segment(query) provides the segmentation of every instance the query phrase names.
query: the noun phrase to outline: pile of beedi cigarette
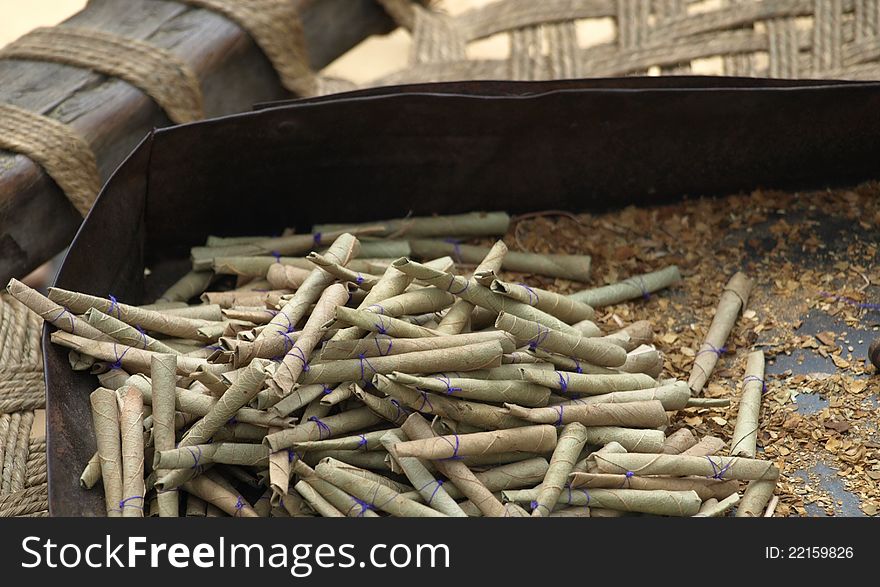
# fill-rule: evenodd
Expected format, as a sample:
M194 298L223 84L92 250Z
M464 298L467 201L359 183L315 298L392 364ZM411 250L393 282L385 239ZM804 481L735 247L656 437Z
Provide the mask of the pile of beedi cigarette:
M698 398L753 285L742 273L733 276L725 289L688 383L662 378L663 358L652 346L652 324L640 321L615 332L602 333L594 322L594 308L657 293L680 279L676 266L567 296L504 279L504 270L588 282L590 257L509 252L501 240L490 248L465 244L468 239L504 235L510 220L505 213L474 213L455 216L412 218L351 226L316 226L313 233L273 237L214 238L192 250L193 269L148 307L54 288L45 296L13 280L8 291L55 327L51 342L70 349L71 368L95 373L100 384L90 396L97 451L81 476L84 489L102 483L108 516L178 515L287 516L613 516L618 515L719 516L737 506L737 515L762 515L779 477L775 464L754 458L764 366L761 352L749 355L736 430L729 442L709 436L698 441L687 427L666 436L669 412L720 400ZM235 289L206 292L223 276Z

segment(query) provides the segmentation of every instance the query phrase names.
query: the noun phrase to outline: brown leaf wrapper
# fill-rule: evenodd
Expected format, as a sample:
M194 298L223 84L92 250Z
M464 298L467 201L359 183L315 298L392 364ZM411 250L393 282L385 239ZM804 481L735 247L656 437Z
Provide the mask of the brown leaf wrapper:
M46 322L66 332L90 339L96 340L113 341L112 337L106 335L75 315L72 311L44 296L35 290L12 278L6 288L11 295L33 312L38 315Z
M335 316L342 324L355 326L362 330L375 333L384 337L409 338L431 337L438 336L439 332L392 317L367 310L359 310L342 307L338 307ZM387 346L389 342L385 342L382 346Z
M613 442L622 446L626 451L631 452L649 453L654 454L660 451L664 438L663 432L651 429L640 429L611 426L589 426L587 430L587 442L591 445L603 446Z
M762 517L765 508L773 495L776 485L776 479L771 480L754 480L749 483L738 506L736 513L736 517Z
M152 308L161 313L169 316L190 318L198 320L204 320L214 322L223 321L222 308L217 304L204 303L196 305L185 305L181 307L161 308ZM150 309L145 306L138 306L142 309Z
M392 397L381 398L366 392L359 386L355 384L351 384L352 394L379 417L398 426L402 424L411 412L402 402Z
M150 370L151 360L156 353L112 342L97 341L60 331L56 331L51 334L52 342L109 363L120 366L129 373L142 373L149 374ZM200 368L216 373L221 373L230 369L225 365L212 365L203 359L181 356L178 359L178 374L186 375Z
M353 396L351 384L344 383L337 386L331 391L321 396L319 400L322 405L329 406L333 406L345 401Z
M573 472L570 478L572 488L603 489L618 489L623 488L637 490L695 491L703 501L713 498L721 500L736 493L739 489L739 482L734 480L722 481L697 477L676 478L672 477L648 477L613 474L582 472Z
M503 408L486 404L461 400L444 395L430 394L397 383L389 377L377 374L373 379L373 385L380 391L387 394L400 404L414 410L427 414L440 416L485 429L496 429L511 428L528 425L528 423L512 416Z
M776 480L780 473L774 463L740 457L710 456L705 457L676 455L653 455L628 453L626 454L605 455L596 458L600 471L607 473L626 473L630 471L638 475L701 476L716 479L761 480Z
M450 395L467 400L501 403L512 403L528 406L545 406L549 400L550 392L546 387L525 381L511 381L456 378L451 378L441 374L428 377L420 377L402 373L392 373L387 377L392 381L415 388L418 390Z
M300 409L333 389L322 384L312 384L297 387L291 391L291 393L270 408L268 413L274 413L280 416L286 416Z
M268 324L275 315L275 311L259 306L234 306L221 311L225 318L245 321L260 325Z
M692 491L641 490L623 489L595 489L589 490L581 488L562 491L556 505L583 506L667 516L693 516L698 512L702 502L699 496ZM520 503L529 503L537 497L538 490L513 490L502 492L503 499Z
M562 295L522 283L516 284L504 282L496 279L488 286L491 291L499 294L530 305L560 319L565 322L572 325L584 321L591 321L595 315L593 308L587 305ZM586 334L580 327L582 333Z
M368 305L364 309L375 313L393 317L439 312L453 304L456 298L446 291L433 287L428 287L405 292Z
M104 388L99 388L90 395L91 408L97 446L101 467L101 478L103 482L107 515L111 517L119 517L123 514L120 506L123 496L123 473L119 408L115 392Z
M216 432L214 436L214 441L219 442L232 442L261 443L267 434L267 428L239 422L233 424L228 424Z
M524 319L535 321L546 327L576 335L576 330L562 321L540 310L528 305L497 294L473 281L447 272L435 270L428 266L404 258L396 260L392 265L413 278L448 292L477 306L483 307L496 313L506 312Z
M127 324L94 308L90 308L85 314L85 318L88 323L112 339L125 345L155 352L176 355L180 353L162 342L157 340Z
M418 459L413 457L402 457L396 458L392 456L402 471L417 490L418 494L427 505L450 517L467 517L467 515L447 492L442 480L436 479L429 469ZM405 440L405 435L401 432L388 431L383 437L381 442L390 454L395 445Z
M455 215L419 216L385 220L363 224L328 224L316 225L312 228L320 233L332 230L373 228L377 225L382 227L372 235L376 236L396 238L405 237L483 236L504 235L508 230L510 219L506 212L471 212Z
M306 452L302 454L302 460L312 466L327 458L331 458L362 469L367 469L375 471L387 472L391 470L389 463L387 462L388 456L384 449L380 451L369 451L365 452L356 450L323 450Z
M255 362L245 368L233 384L213 406L206 415L192 426L177 446L183 447L208 443L216 432L231 420L238 410L252 400L263 385L267 375L265 367L262 363Z
M582 460L577 463L574 471L597 472L599 469L597 463L597 458L607 454L624 454L628 452L620 443L613 441L607 443L598 450L589 454Z
M323 461L315 469L318 476L350 494L359 500L358 505L365 510L370 509L384 511L395 517L446 517L445 515L429 507L403 497L392 489L359 476L354 475L347 471L335 467Z
M550 514L549 517L591 517L591 508L584 506L573 506L559 509Z
M143 517L145 508L144 455L143 403L140 392L136 388L124 386L117 391L117 397L119 404L119 417L121 433L122 479L122 498L117 506L121 509L123 517Z
M304 421L292 428L267 435L263 443L271 448L273 452L292 447L297 443L310 440L320 440L368 428L382 421L380 417L367 407L363 407L340 413L336 415Z
M292 469L299 479L307 481L310 486L334 507L348 517L378 517L375 511L361 508L352 496L337 487L318 477L312 468L299 459L295 459L292 463Z
M626 351L630 352L643 345L650 345L653 341L653 326L648 320L640 320L618 331L603 337L604 340L614 341L618 344L621 344Z
M203 393L178 387L174 389L175 395L176 409L189 415L202 417L206 416L217 403L217 399ZM286 427L292 423L292 419L281 416L273 412L266 412L242 406L232 417L238 422L266 428L272 426ZM154 401L149 379L142 375L136 375L128 378L127 383L136 387L142 392L145 404L151 405Z
M754 284L745 274L737 272L728 282L723 291L715 314L702 344L696 355L688 383L695 396L699 394L715 367L719 359L729 335L735 324L740 313L747 304L750 293Z
M210 284L213 278L213 272L209 271L190 271L184 275L161 294L156 302L186 302L204 292Z
M252 507L240 494L225 487L205 475L201 475L183 483L183 489L187 492L220 509L227 514L234 517L259 517Z
M413 487L404 483L398 482L386 476L331 457L325 457L319 461L327 464L356 476L384 486L393 490L398 493L402 493L414 491Z
M502 268L509 271L534 274L585 282L589 280L591 261L590 257L586 255L543 254L516 252L509 252L503 257ZM410 245L413 256L419 258L430 258L442 255L450 255L459 263L476 264L487 255L488 248L438 240L420 239L410 239Z
M319 383L339 383L347 381L367 382L376 374L387 374L395 371L409 373L415 373L449 371L468 371L496 367L500 366L503 352L501 342L493 341L455 348L416 352L394 355L312 363L308 372L304 373L300 382L304 384Z
M704 502L699 511L694 517L720 517L724 515L737 504L740 500L739 494L733 494L720 501L714 498Z
M267 278L272 267L277 265L285 268L285 272L288 279L286 284L277 288L282 289L295 289L299 287L313 268L302 257L278 257L266 255L267 256L231 256L217 257L211 260L213 272L223 275L235 275L248 278Z
M344 359L356 359L362 354L366 357L372 357L424 351L454 348L471 344L496 341L501 342L503 353L511 353L515 347L513 338L507 333L500 331L487 331L482 332L421 338L412 338L392 340L385 337L379 337L356 340L330 341L324 344L319 357L321 361Z
M614 426L644 428L653 428L668 424L668 418L661 402L656 400L611 404L607 403L560 405L543 408L526 408L510 404L504 404L511 416L539 424L553 424L557 425L578 422L586 426Z
M655 378L659 377L663 369L663 357L661 353L655 349L647 346L641 346L627 354L626 362L619 369L619 371L629 373L643 373Z
M502 364L523 364L542 363L543 361L527 351L515 351L511 353L505 353L502 357Z
M578 456L585 445L587 440L587 429L579 423L566 424L561 431L544 479L539 488L535 500L531 503L532 517L544 517L552 512L574 466Z
M310 262L326 271L341 281L354 284L359 288L368 291L379 282L380 277L366 273L358 272L334 262L315 252L311 252L306 258ZM361 241L361 249L365 244Z
M80 486L84 489L90 489L96 485L101 479L101 462L99 454L96 452L89 460L80 477Z
M628 391L620 391L599 395L595 395L568 401L558 405L584 405L607 404L617 404L658 400L666 411L673 411L685 408L690 398L690 390L685 382L676 382L671 384L657 387L652 389L647 389Z
M731 442L731 456L738 456L754 457L756 453L757 434L759 426L761 399L764 387L764 356L763 351L755 351L748 354L737 418Z
M300 337L285 355L272 377L270 386L271 396L267 405L271 405L288 395L304 370L308 370L308 362L312 352L323 336L322 326L335 315L338 308L348 300L348 293L346 287L341 284L332 284L322 293L317 305L304 326Z
M214 258L220 257L241 256L303 255L316 248L323 242L330 242L344 235L344 231L325 231L317 234L299 234L263 239L247 243L239 243L220 246L214 246L192 247L191 252L191 257L193 261L193 268L199 270L210 266ZM352 234L374 232L375 227L364 227L363 232L359 229Z
M175 316L152 310L146 310L133 306L86 294L55 288L49 288L49 298L76 313L83 314L90 308L94 308L104 313L112 316L132 326L139 326L145 330L161 333L169 336L193 339L212 341L216 339L202 333L202 329L213 327L212 321Z
M434 438L414 440L400 443L396 446L396 456L411 456L432 460L452 459L472 455L490 454L511 451L516 451L540 454L552 450L556 445L557 440L556 429L552 426L543 425L469 434L444 436Z
M539 348L572 356L600 366L611 367L618 367L624 364L626 360L626 351L618 345L594 338L589 338L574 334L556 331L538 323L520 318L505 312L500 312L495 323L496 328L509 332L519 341L524 344L528 344L531 349Z
M460 334L469 328L472 314L475 308L474 304L464 299L457 299L453 304L437 326L437 330L445 334ZM502 240L497 242L490 248L476 269L476 273L484 273L493 274L500 269L502 261L509 250ZM480 284L486 286L488 284Z
M284 264L283 262L270 264L266 271L265 275L272 288L280 290L294 290L299 288L304 282L312 268L301 267L290 264Z
M641 297L646 297L651 293L664 289L680 281L681 277L677 266L673 265L657 271L635 276L614 284L578 292L570 295L570 298L587 304L595 308L602 307Z
M470 500L485 517L504 517L508 514L504 506L493 493L489 491L467 466L462 461L449 460L447 461L437 461L433 463L437 470L442 474ZM413 440L422 439L427 440L435 438L429 423L420 414L412 414L401 427L409 439Z
M186 494L186 500L185 517L206 517L208 504L203 500L192 494Z
M176 371L176 355L166 354L152 357L151 365L151 392L153 445L156 451L154 459L163 451L174 449L175 445ZM157 497L160 517L179 517L179 499L176 491L160 492ZM154 461L154 469L161 468Z
M345 517L345 515L330 502L321 495L308 481L301 480L296 483L294 487L297 491L316 513L323 517Z
M695 456L702 457L714 455L723 449L725 445L725 442L719 438L711 436L705 436L698 443L680 453L685 456Z
M287 450L283 450L270 453L268 448L264 445L260 445L266 455L268 455L268 472L269 486L271 490L270 503L273 507L279 506L282 502L282 498L289 493L289 482L291 474L291 466L292 456ZM269 433L276 433L281 430L277 428L270 428Z
M382 450L381 438L389 432L395 432L401 430L398 428L393 428L361 433L356 435L324 440L299 442L294 445L295 450L302 453L325 450L348 450L367 451Z
M289 293L291 288L279 288L272 291L260 292L262 291L249 291L237 290L218 292L206 292L202 294L201 299L206 303L219 305L222 309L226 309L236 306L273 306L273 300L283 294Z
M687 428L680 428L668 436L664 442L660 452L674 455L679 454L691 447L697 444L697 440L691 430Z
M549 370L536 370L523 368L523 379L530 382L567 393L598 395L613 392L657 388L657 380L645 374L587 374L564 372Z
M183 448L157 449L154 455L153 467L157 469L187 469L215 463L266 467L268 463L269 452L266 446L255 444L218 442L210 444L188 446Z
M594 365L576 358L565 356L555 353L548 352L539 348L524 351L535 355L537 358L545 363L549 363L550 367L562 371L574 372L578 374L613 375L623 373L622 368L610 368ZM534 365L528 365L531 369Z

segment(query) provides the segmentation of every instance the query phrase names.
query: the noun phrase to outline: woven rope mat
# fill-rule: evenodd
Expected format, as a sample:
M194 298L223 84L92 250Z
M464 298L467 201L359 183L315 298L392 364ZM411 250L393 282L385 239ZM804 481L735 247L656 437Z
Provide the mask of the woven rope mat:
M35 411L45 407L45 386L40 345L41 319L5 293L0 298L0 517L23 516L44 516L48 514L48 499L46 445L44 436L33 438L31 432L35 418Z

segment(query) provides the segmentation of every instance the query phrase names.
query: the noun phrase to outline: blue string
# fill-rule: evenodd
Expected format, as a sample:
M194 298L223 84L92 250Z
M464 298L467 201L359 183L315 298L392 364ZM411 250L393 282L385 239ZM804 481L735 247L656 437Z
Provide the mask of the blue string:
M364 280L363 276L359 273L358 272L355 281L357 285L361 285L364 281Z
M563 421L563 417L564 407L561 405L556 406L558 409L558 418L555 424L554 425L558 427L562 425Z
M625 474L625 478L621 487L622 488L630 486L631 480L631 479L634 475L634 471L627 471Z
M321 245L322 236L322 232L317 232L313 234L313 247L317 247Z
M143 342L143 348L146 349L148 345L146 332L145 331L141 326L135 326L135 328L141 335Z
M401 405L397 400L392 398L389 402L396 407L396 413L394 417L395 422L400 421L409 411Z
M716 354L720 358L723 354L727 352L726 347L717 348L712 344L708 342L705 342L702 344L711 348L703 349L696 353L696 357L705 352L710 352Z
M110 369L121 369L122 365L122 360L126 353L133 347L127 347L120 356L117 351L117 347L116 343L113 343L113 349L115 358L116 356L116 361L110 365Z
M436 487L433 491L430 497L426 503L430 504L437 493L443 485L443 481L434 479L423 486L418 490L420 494L425 489L432 484L436 483Z
M302 363L302 372L309 372L310 367L302 349L294 345L291 350L287 354L288 356L292 356L297 359Z
M120 311L119 304L116 297L111 294L107 296L111 303L110 307L108 310L108 315L112 315L115 308L117 320L120 318Z
M198 452L196 453L193 449L189 447L185 447L190 453L194 460L194 463L191 469L196 469L199 467L199 463L202 456L202 451L200 447L196 447Z
M529 302L528 300L529 305L534 306L539 302L539 298L536 292L530 287L524 283L518 283L519 286L525 289L528 295Z
M650 293L647 289L644 280L643 276L638 276L627 280L627 284L632 286L640 290L642 298L646 300L650 298Z
M453 245L453 258L457 264L462 264L462 257L460 245L461 245L461 241L455 239L449 238L444 239L444 243L445 242Z
M563 374L562 372L556 371L559 381L561 388L562 393L566 393L570 382L570 377L567 373Z
M387 335L387 329L384 323L383 317L380 313L377 317L380 323L373 325L377 328L377 332L382 335Z
M757 381L761 383L762 387L762 393L766 393L767 387L765 380L757 376L753 375L747 375L743 380L743 385L745 385L751 381Z
M458 456L458 452L460 445L460 440L458 434L452 434L455 441L454 446L451 441L449 441L448 437L440 437L442 438L453 447L453 454L449 457L439 460L459 460L462 458Z
M282 256L280 252L278 251L272 251L271 254L275 259L276 263L280 263L281 256Z
M391 337L386 337L385 339L381 339L377 335L374 339L377 350L380 356L387 356L391 351L393 346L393 342ZM387 348L383 351L380 344L380 340L386 340L388 345Z
M239 495L237 499L237 501L235 505L236 512L233 517L239 517L243 508L245 504L243 498Z
M451 385L451 380L448 375L444 374L439 374L434 376L434 378L442 382L446 387L446 394L450 395L457 391L462 391L462 387L456 387Z
M529 348L533 351L537 349L539 345L543 343L550 334L550 329L542 325L538 324L538 332L535 337L530 340L528 344Z
M361 448L362 446L365 451L368 450L368 443L367 439L363 433L362 432L359 436L358 444L356 448L356 450Z
M140 500L143 504L144 496L132 496L119 501L119 508L121 512L123 510L127 507L143 510L143 505L139 506L127 503L132 500Z
M322 384L322 394L324 395L328 395L334 391L335 390L331 387L327 386L326 384Z
M431 403L427 392L423 390L417 388L422 398L422 405L416 408L417 411L422 411L427 406L430 410L432 414L434 411L433 405Z
M74 318L72 314L67 307L61 306L60 309L60 313L53 319L48 322L54 324L66 314L68 317L70 325L70 332L73 333L75 325Z
M367 382L365 371L365 366L370 368L376 375L378 372L371 364L367 358L366 359L365 353L360 353L358 358L360 362L361 381Z
M709 456L704 457L707 459L712 467L713 471L712 475L707 477L718 480L723 480L724 475L733 463L735 459L731 459L725 466L721 467L712 460Z
M450 275L450 282L448 286L446 291L455 295L459 295L465 292L469 287L470 283L468 280L464 280L464 284L462 288L458 291L452 291L456 281L456 275Z
M298 459L299 457L292 449L288 449L287 452L288 459L288 463L291 463Z
M332 433L328 425L320 420L317 416L311 416L307 420L315 423L318 429L319 433L319 440L322 440L325 432L326 432L328 439L332 434Z
M355 504L361 507L361 511L358 513L357 517L363 517L367 510L375 511L376 507L372 504L365 501L359 499L353 496L351 497Z

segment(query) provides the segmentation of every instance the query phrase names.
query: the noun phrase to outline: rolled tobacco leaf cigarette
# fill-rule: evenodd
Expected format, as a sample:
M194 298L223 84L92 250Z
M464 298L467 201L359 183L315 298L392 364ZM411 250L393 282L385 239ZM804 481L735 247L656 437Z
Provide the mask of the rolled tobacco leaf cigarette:
M740 500L739 494L735 493L720 501L713 498L704 502L699 511L694 517L719 517L725 514L737 504Z
M437 374L427 377L420 377L402 373L393 373L388 376L392 381L424 391L445 394L464 399L498 403L513 403L526 406L546 406L550 394L549 389L540 385L523 381L488 380L460 378L451 378L443 374Z
M396 517L446 517L443 513L412 500L405 498L401 494L386 486L356 475L325 462L321 462L315 469L316 474L323 479L355 497L362 508L374 510L382 510Z
M368 451L379 450L382 448L381 439L387 432L399 431L399 429L384 429L374 431L361 433L356 435L315 441L307 441L296 443L294 447L297 452L306 453L306 452L328 450L347 450Z
M582 425L576 422L565 425L561 431L557 443L550 461L548 470L539 488L535 499L531 504L532 517L544 517L552 512L580 453L587 441L587 429Z
M534 349L539 348L576 357L600 366L611 367L620 367L626 360L626 352L623 348L612 343L565 332L556 331L542 324L521 318L501 311L495 323L496 328L509 332L520 341L528 344L529 348Z
M652 428L668 424L668 418L661 402L656 400L614 404L583 404L559 405L542 408L527 408L510 404L504 404L511 416L534 423L559 425L574 422L578 422L586 426L614 426L644 428Z
M558 318L569 324L592 320L595 315L593 308L588 305L557 293L520 283L514 284L494 279L488 287L491 291L530 305Z
M397 444L395 450L397 456L413 456L430 460L451 459L464 456L490 454L512 451L528 452L538 454L552 450L556 445L557 440L556 429L550 425L521 427L513 429L457 435L407 441Z
M192 270L185 274L161 294L157 301L162 302L186 302L192 298L196 297L203 293L209 286L214 276L213 272L209 271L196 271Z
M681 454L685 456L695 456L704 457L714 455L724 448L725 444L723 440L717 437L711 436L704 436L698 443L682 452Z
M755 457L762 394L765 388L764 379L764 354L761 350L748 353L745 375L742 385L742 391L737 418L731 442L731 449L730 454L734 456L739 455L751 458Z
M695 475L720 480L728 479L751 480L776 480L780 473L774 463L740 457L710 456L656 455L628 453L597 456L596 461L600 471L608 473L623 473L632 472L638 475L660 475L683 476Z
M257 444L219 442L217 443L159 450L155 452L153 464L155 468L169 469L194 468L211 463L218 463L248 466L267 466L269 454L267 447Z
M691 430L686 428L680 428L668 436L664 442L662 448L659 452L666 454L679 454L697 444L697 440Z
M143 517L145 505L144 460L143 404L140 392L132 387L124 387L117 391L119 406L119 417L121 433L122 475L122 499L117 503L123 517Z
M361 407L322 418L312 417L294 427L267 435L263 441L273 452L292 447L297 443L312 440L320 440L368 428L381 422L381 418L367 407Z
M767 480L761 479L759 480L754 480L749 483L737 508L736 517L761 517L767 504L773 495L776 484L776 479Z
M522 252L507 252L502 263L502 268L507 270L585 282L589 280L592 259L587 255L541 254ZM419 258L431 258L442 255L452 256L458 263L477 264L486 254L487 248L458 243L453 240L410 239L410 245L413 256Z
M673 265L660 270L632 277L617 283L593 289L585 290L569 295L570 298L596 308L615 304L640 297L646 297L651 293L664 289L680 281L681 277L677 266Z
M101 478L101 462L99 454L96 452L89 460L80 477L80 485L85 489L91 489Z
M174 449L175 445L175 424L174 420L176 404L176 356L171 354L153 356L151 366L151 397L153 425L153 443L157 456L163 451ZM157 498L160 517L179 517L179 502L177 490L158 493ZM161 468L154 461L153 468L157 469Z
M259 517L252 507L240 494L204 475L186 481L183 485L184 490L217 507L229 515L235 517Z
M438 325L437 329L441 332L448 334L457 334L466 330L470 323L471 316L475 307L472 302L459 298L453 304ZM507 246L501 241L496 241L492 247L486 252L476 269L477 273L484 272L491 274L499 270L504 257L508 251Z
M453 215L411 217L386 220L363 224L322 224L313 226L313 230L317 233L346 229L352 230L365 227L382 226L381 230L375 232L375 236L380 236L396 238L404 237L472 236L501 236L507 232L511 220L506 212L472 212L463 214Z
M656 400L660 401L666 411L672 411L682 409L687 405L690 398L690 390L685 382L676 382L674 383L653 388L629 391L619 391L598 395L594 395L569 401L565 405L582 404L589 405L603 403L624 403Z
M369 290L378 283L380 278L374 275L362 273L348 268L332 261L317 253L312 252L305 258L309 261L342 281L353 283L358 287L365 290ZM269 276L270 284L281 279L276 276L275 281ZM284 283L293 283L291 280L287 279ZM365 244L361 241L361 250ZM291 274L285 271L285 277ZM297 283L294 287L300 287ZM291 287L291 285L286 285L286 287Z
M91 308L85 313L86 321L93 327L117 341L125 345L161 353L176 355L180 353L162 342L151 337L144 332L98 310Z
M330 502L321 495L308 481L300 480L295 484L294 488L313 509L322 517L345 517L345 515Z
M623 488L639 490L695 491L702 501L712 498L722 500L737 492L739 488L739 482L735 480L722 481L697 477L678 478L674 477L645 477L632 475L596 473L577 471L570 476L572 488L602 489L614 489Z
M611 489L593 489L589 490L581 488L562 491L556 505L583 506L669 516L692 516L698 513L702 501L695 491L686 491ZM529 503L537 498L538 490L513 490L501 492L505 500L521 503Z
M366 357L372 357L422 351L453 348L476 343L498 341L502 344L502 351L506 353L514 351L514 338L503 331L486 331L473 333L405 339L392 340L386 337L379 337L354 340L333 340L326 342L322 348L319 359L323 361L339 359L352 359L357 358L362 354Z
M464 462L453 460L441 460L433 463L437 470L448 478L451 483L461 491L462 495L468 498L485 517L503 517L507 516L507 510L494 494L486 488ZM412 441L421 439L425 440L434 439L434 434L429 424L420 414L412 414L402 425L403 432Z
M688 383L695 396L699 394L725 350L724 346L730 333L734 326L738 316L747 304L750 293L754 284L745 274L738 272L727 283L722 294L715 314L701 346L696 355Z
M120 506L123 496L123 480L121 437L118 403L115 392L105 388L99 388L90 395L91 410L97 445L97 452L99 456L101 465L101 478L103 482L107 515L111 517L119 517L123 514Z
M365 310L357 310L341 306L336 309L336 318L344 324L355 326L363 330L376 333L386 337L409 338L432 337L440 335L437 331L410 323L396 318Z
M302 255L320 246L321 242L330 242L341 236L345 232L336 230L312 234L297 234L272 238L265 238L258 241L220 246L192 247L191 254L194 269L203 269L210 266L213 259L217 257L244 256ZM365 227L348 231L354 234L375 232L375 227Z
M566 393L588 394L596 395L619 391L626 391L657 388L657 381L648 375L623 373L617 374L588 374L543 370L523 369L523 379L530 382Z
M6 289L12 296L45 321L66 332L90 339L107 341L112 339L75 315L71 310L55 302L15 279L11 279Z

